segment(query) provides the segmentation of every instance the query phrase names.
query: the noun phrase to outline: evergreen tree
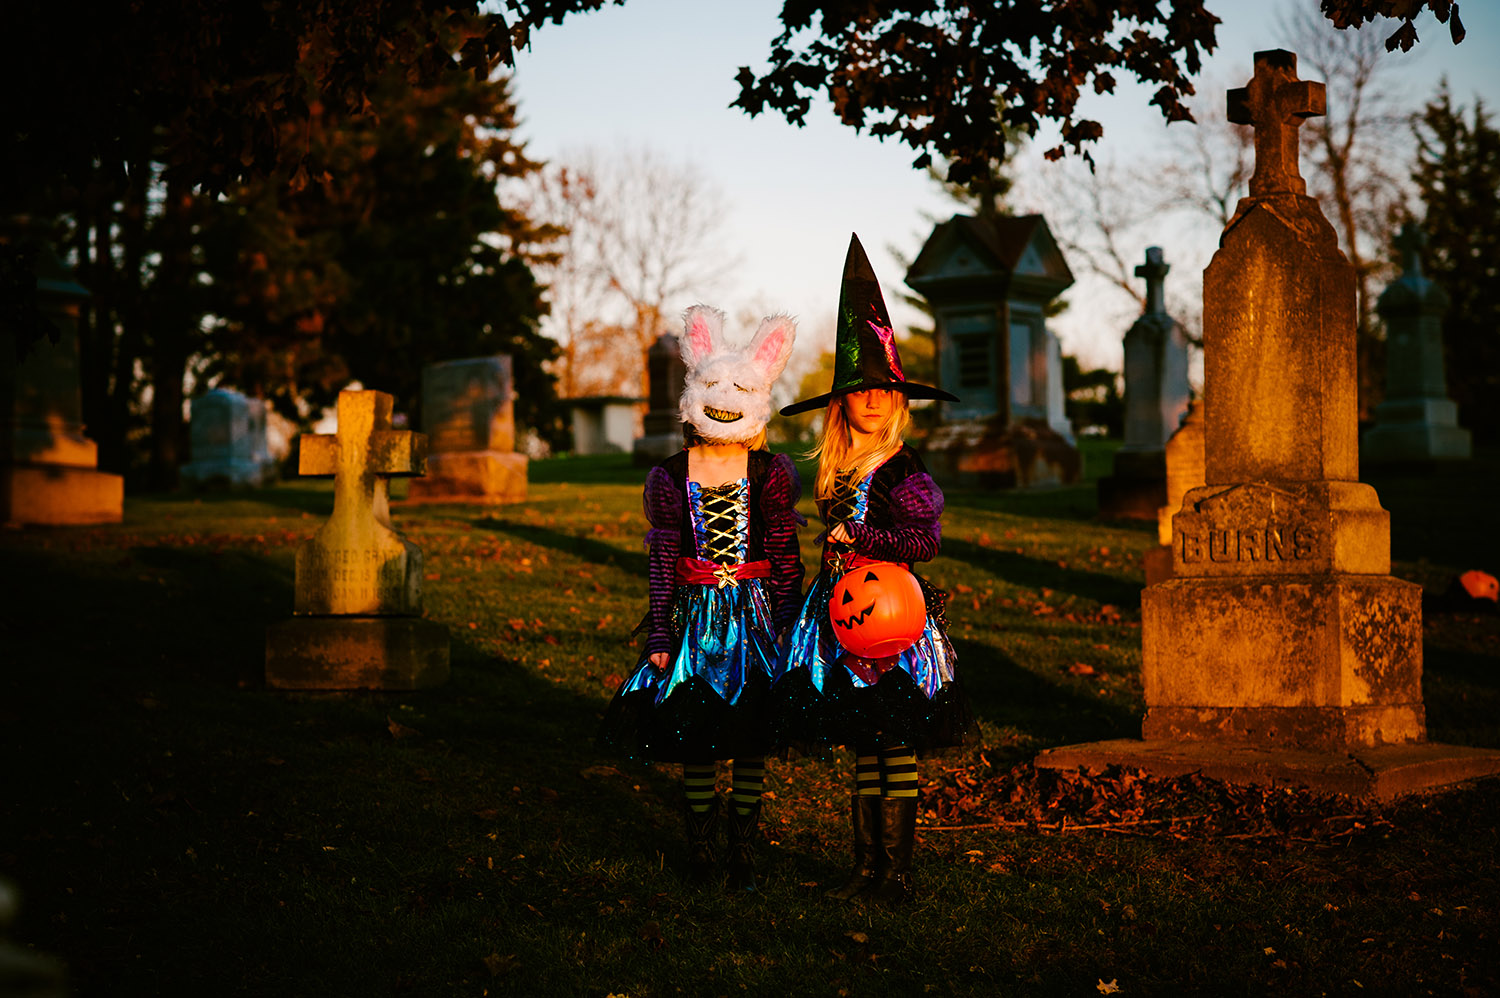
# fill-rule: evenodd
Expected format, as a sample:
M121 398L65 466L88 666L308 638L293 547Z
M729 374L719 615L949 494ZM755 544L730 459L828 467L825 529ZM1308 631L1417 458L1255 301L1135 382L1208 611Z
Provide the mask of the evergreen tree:
M1447 292L1452 300L1443 325L1446 371L1450 394L1459 405L1460 421L1480 444L1500 444L1500 135L1478 99L1468 120L1463 108L1454 106L1446 81L1413 125L1419 148L1413 176L1426 212L1425 225L1428 241L1423 265L1426 274Z

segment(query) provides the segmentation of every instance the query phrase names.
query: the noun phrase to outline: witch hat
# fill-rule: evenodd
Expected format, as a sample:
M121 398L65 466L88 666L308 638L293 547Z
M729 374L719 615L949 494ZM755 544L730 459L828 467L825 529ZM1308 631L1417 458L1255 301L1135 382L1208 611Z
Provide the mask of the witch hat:
M877 389L901 391L909 398L959 401L954 395L940 389L906 380L899 357L891 323L875 274L856 235L852 235L843 271L836 336L833 384L829 392L785 406L780 411L782 415L793 415L827 405L832 399L855 392Z

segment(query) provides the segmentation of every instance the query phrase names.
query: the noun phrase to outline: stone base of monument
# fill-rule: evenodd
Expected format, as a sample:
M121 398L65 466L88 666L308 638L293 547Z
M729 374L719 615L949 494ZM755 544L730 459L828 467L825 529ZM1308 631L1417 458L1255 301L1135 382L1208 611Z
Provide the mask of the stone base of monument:
M650 467L671 456L684 447L684 435L679 431L659 434L651 434L635 439L632 444L632 464L638 467Z
M1136 769L1157 777L1173 777L1196 773L1230 783L1266 786L1299 786L1323 792L1388 801L1396 797L1500 773L1500 749L1484 749L1425 742L1328 752L1265 748L1221 743L1157 741L1121 739L1047 749L1035 759L1036 766L1055 770L1100 772L1111 766Z
M447 682L450 672L450 642L447 628L433 621L412 617L308 616L279 621L266 628L266 685L278 689L325 690L363 689L408 690L434 687Z
M1457 425L1457 404L1447 399L1408 399L1387 401L1376 406L1376 424L1360 438L1360 460L1369 463L1384 463L1467 460L1472 457L1471 433Z
M121 522L123 509L123 477L89 468L55 465L16 465L0 468L0 521L7 525L80 525Z
M1166 459L1164 450L1146 451L1130 451L1120 450L1114 456L1113 473L1100 479L1097 484L1099 515L1107 518L1157 520L1159 508L1167 502L1166 479Z
M1174 578L1172 551L1171 546L1160 544L1147 550L1143 557L1143 563L1146 585L1151 586Z
M524 502L527 497L527 474L528 458L522 454L498 451L430 453L426 460L426 473L424 477L410 479L406 502L475 502L498 503Z
M1082 477L1082 461L1078 450L1043 420L1027 420L1008 425L996 419L947 423L936 428L923 442L921 454L931 474L941 483L984 488L1027 488L1073 484Z

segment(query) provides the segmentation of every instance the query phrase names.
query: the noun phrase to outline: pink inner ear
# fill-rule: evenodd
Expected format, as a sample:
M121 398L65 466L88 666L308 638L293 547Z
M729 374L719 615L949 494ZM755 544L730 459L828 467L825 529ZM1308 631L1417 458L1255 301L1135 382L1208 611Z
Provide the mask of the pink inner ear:
M778 325L771 330L756 351L755 360L761 367L769 370L776 364L787 338L787 333L784 326Z
M713 347L711 333L706 319L701 315L695 315L688 328L689 343L695 357L700 362L712 353Z

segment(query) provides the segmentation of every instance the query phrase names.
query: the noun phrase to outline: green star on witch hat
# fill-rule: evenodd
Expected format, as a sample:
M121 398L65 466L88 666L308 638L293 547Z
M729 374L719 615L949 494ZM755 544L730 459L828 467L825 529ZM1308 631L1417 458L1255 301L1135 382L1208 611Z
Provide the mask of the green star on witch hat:
M938 388L908 381L904 375L890 319L874 271L856 235L851 235L842 278L835 346L835 360L832 389L826 393L788 405L780 410L782 415L793 415L827 405L832 399L855 392L877 389L900 391L909 398L959 401L955 396Z

